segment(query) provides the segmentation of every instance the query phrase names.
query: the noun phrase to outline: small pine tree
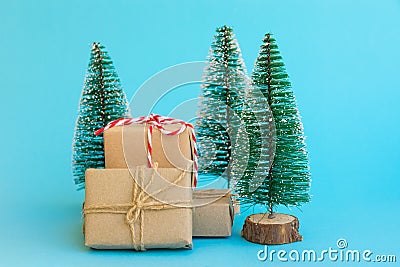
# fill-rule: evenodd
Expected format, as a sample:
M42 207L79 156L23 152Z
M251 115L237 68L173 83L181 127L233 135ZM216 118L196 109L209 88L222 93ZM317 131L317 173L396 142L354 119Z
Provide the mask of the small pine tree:
M200 156L199 159L199 170L201 173L222 176L230 180L228 169L232 154L231 148L232 140L229 136L234 136L240 122L239 118L241 110L246 82L247 76L246 70L239 46L234 36L232 28L225 26L217 28L207 61L207 65L204 71L203 80L201 87L200 105L196 125Z
M100 128L104 127L109 122L119 118L129 116L128 102L110 57L102 44L96 42L92 44L91 55L87 73L85 79L79 107L79 114L76 123L75 132L73 142L73 160L72 165L74 180L79 189L84 188L84 182L85 172L87 168L104 168L104 159L103 136L95 136L94 132Z
M266 34L262 44L251 76L253 85L255 89L261 91L264 96L267 100L272 112L276 129L276 149L271 168L269 168L264 180L256 190L249 190L251 183L252 185L251 177L244 176L242 181L238 182L237 191L245 203L260 204L267 205L270 217L274 217L273 212L277 205L294 206L298 206L309 201L310 176L308 156L307 154L303 129L294 94L291 88L291 84L275 40L270 34Z

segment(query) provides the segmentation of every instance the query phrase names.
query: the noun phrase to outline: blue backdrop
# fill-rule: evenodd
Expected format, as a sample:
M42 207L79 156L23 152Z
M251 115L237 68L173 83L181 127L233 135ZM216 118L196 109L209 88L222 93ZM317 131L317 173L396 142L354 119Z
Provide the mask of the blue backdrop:
M84 247L81 232L81 204L85 193L75 191L71 175L71 144L79 99L90 54L90 42L101 41L109 51L129 99L141 84L153 74L174 64L205 59L216 27L225 24L234 27L247 67L251 70L264 34L268 31L274 32L290 76L303 119L311 163L312 179L312 203L303 206L302 210L281 208L281 212L291 212L299 217L304 241L269 249L334 249L339 238L347 239L349 249L370 250L377 254L395 254L400 257L398 242L399 230L400 181L398 172L400 156L399 100L400 96L400 0L369 1L362 0L267 1L263 0L245 1L102 1L26 1L1 1L0 16L0 81L1 98L0 111L2 115L0 173L0 266L116 266L120 265L151 266L210 266L225 265L229 266L286 265L275 260L262 262L257 259L257 252L264 247L246 242L240 236L240 230L248 210L236 218L233 236L226 239L195 239L193 251L151 251L144 253L125 251L95 251ZM157 107L169 112L177 104L173 97L167 97ZM189 95L198 95L198 88L191 86ZM320 266L340 264L325 260ZM293 263L297 266L310 266L311 263Z

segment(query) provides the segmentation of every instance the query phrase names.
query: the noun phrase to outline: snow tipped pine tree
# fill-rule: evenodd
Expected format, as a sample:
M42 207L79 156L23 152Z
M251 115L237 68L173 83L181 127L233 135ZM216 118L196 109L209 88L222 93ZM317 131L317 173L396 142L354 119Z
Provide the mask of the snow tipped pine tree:
M290 215L275 213L276 207L280 205L289 206L299 206L303 203L309 202L310 175L308 155L306 149L303 127L293 91L275 39L268 32L263 40L251 77L254 88L262 92L267 100L273 115L276 131L276 144L275 153L271 167L266 175L264 180L255 190L249 186L253 181L241 182L242 187L237 190L242 200L247 203L260 204L266 207L268 214L254 214L247 217L241 235L251 242L266 244L282 244L302 240L302 236L298 232L299 223L296 217Z
M221 176L227 179L229 185L230 177L229 165L232 155L232 140L236 133L240 124L240 117L246 84L247 74L245 66L239 46L234 36L232 28L224 26L217 29L207 60L207 65L204 71L201 88L200 105L196 123L196 131L198 142L200 155L199 160L199 169L200 173Z
M85 79L79 106L79 113L76 123L75 132L73 140L73 158L72 165L74 180L79 189L84 188L85 172L87 168L104 168L104 157L103 136L96 136L94 132L103 127L108 123L119 118L129 116L129 111L127 99L121 85L120 80L116 72L109 54L105 50L104 46L96 42L92 44L91 55L89 64Z

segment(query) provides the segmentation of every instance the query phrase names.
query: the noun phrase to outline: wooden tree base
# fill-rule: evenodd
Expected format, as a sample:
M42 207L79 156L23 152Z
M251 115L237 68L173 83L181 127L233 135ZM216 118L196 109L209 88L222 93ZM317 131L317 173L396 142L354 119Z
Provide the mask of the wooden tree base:
M298 233L299 223L298 219L294 216L289 215L285 214L274 213L275 217L273 218L269 218L268 214L262 214L253 214L247 217L244 224L241 234L245 239L251 242L261 244L281 244L290 243L298 241L302 241L302 236Z

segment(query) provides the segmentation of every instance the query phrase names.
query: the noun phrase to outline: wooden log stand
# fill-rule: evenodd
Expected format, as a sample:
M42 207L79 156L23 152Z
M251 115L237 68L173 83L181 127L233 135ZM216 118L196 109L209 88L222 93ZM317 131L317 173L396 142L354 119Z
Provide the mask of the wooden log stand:
M293 242L302 241L302 236L298 233L299 223L298 219L294 216L289 215L285 214L275 213L273 214L273 218L269 218L269 214L253 214L247 217L244 224L241 234L245 239L251 242L261 244L269 244L271 245L291 243Z

